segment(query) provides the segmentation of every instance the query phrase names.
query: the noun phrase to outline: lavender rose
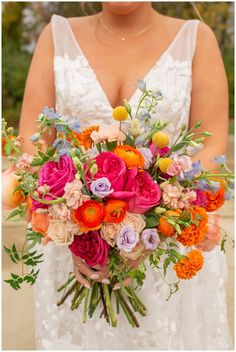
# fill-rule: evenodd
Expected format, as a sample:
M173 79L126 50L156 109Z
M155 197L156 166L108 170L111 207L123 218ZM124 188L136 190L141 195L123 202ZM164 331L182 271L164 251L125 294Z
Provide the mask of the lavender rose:
M117 244L118 248L122 251L129 252L133 251L132 250L136 245L138 241L139 237L132 226L123 226L120 231L117 237Z
M98 197L103 198L107 196L113 192L113 189L111 189L111 184L107 177L103 177L92 181L90 188L93 194Z
M156 229L145 229L142 233L141 237L143 242L146 249L151 250L155 250L157 247L159 239Z

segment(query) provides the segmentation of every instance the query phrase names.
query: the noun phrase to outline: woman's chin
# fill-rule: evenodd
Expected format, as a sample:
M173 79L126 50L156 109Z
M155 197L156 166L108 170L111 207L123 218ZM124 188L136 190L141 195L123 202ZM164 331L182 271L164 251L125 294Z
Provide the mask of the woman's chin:
M126 15L131 13L137 9L138 7L142 5L142 3L138 2L103 2L103 7L105 7L111 12L114 14L119 15Z

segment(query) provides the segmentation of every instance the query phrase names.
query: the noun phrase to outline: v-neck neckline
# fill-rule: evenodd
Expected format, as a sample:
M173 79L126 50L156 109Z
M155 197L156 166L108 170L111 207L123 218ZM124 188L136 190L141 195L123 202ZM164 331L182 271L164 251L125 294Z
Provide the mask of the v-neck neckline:
M81 47L77 38L76 37L71 25L68 19L64 17L63 17L65 20L67 24L76 47L80 53L83 57L88 67L94 76L97 84L110 109L113 110L114 108L111 103L99 79L98 78L96 73L87 57L81 48ZM169 51L176 41L182 32L183 30L189 22L189 20L186 20L186 21L181 27L176 34L167 47L162 53L155 61L152 65L148 70L142 79L144 81L146 81L148 77L156 66L162 59L165 54ZM128 103L131 104L131 103L138 91L138 88L136 87L133 93L129 99L127 99ZM140 79L142 78L137 78Z

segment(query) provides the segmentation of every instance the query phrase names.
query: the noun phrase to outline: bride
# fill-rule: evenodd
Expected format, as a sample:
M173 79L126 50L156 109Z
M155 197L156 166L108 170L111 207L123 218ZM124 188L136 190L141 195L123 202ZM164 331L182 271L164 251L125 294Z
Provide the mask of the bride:
M185 20L168 17L160 14L153 9L150 2L102 2L102 10L99 14L78 18L69 18L53 15L51 21L42 32L37 44L29 72L25 91L20 124L20 134L25 138L24 147L25 152L33 153L33 147L28 139L36 130L35 119L44 106L54 107L64 115L77 117L82 128L95 124L108 126L112 123L111 114L113 108L122 104L125 97L133 109L137 106L139 92L135 85L138 79L144 79L149 89L160 90L165 98L159 103L153 119L171 119L172 123L168 127L168 133L174 137L183 123L192 126L199 120L203 120L203 129L210 131L214 134L193 159L201 161L206 168L214 166L211 160L216 156L225 153L227 140L228 102L227 80L222 59L215 36L210 28L198 20ZM232 348L227 318L225 296L226 261L218 246L212 252L205 246L205 267L193 280L182 282L178 292L167 302L168 288L157 273L150 270L140 295L146 301L149 316L140 319L140 329L132 329L120 316L119 327L115 329L110 327L97 316L82 325L81 310L70 312L69 301L59 308L55 304L58 298L56 290L66 278L67 272L74 270L77 278L84 286L89 286L88 277L105 283L109 283L105 266L96 272L82 263L79 258L71 258L67 248L56 247L51 243L44 247L44 257L35 291L36 321L36 339L37 349L48 350L111 349L124 349L223 350ZM53 143L53 131L45 136L47 143Z

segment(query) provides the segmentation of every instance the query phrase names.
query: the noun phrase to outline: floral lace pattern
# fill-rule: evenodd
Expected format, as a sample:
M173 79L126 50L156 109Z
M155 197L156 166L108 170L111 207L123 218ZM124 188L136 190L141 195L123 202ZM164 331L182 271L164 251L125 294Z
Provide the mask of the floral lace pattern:
M57 307L56 303L59 298L57 289L66 279L69 271L72 271L72 259L68 248L62 247L49 243L44 249L44 261L41 265L39 277L35 288L36 310L36 339L37 349L46 350L116 349L123 350L165 350L170 349L175 350L214 350L231 349L232 345L227 318L225 294L225 282L227 275L226 259L218 247L212 252L204 253L205 265L199 275L191 280L181 282L179 291L166 302L169 292L169 288L163 281L159 273L151 269L147 269L147 278L139 295L147 305L148 311L147 317L139 318L141 327L137 329L129 327L124 317L118 316L118 328L114 329L108 326L104 319L99 319L98 314L82 325L82 310L70 311L69 299L62 307ZM54 64L55 75L56 105L57 110L66 115L78 118L83 128L93 124L109 126L112 120L111 115L112 108L95 75L86 58L79 51L77 56L72 58L66 52L62 55L55 55ZM159 104L153 118L172 120L166 130L173 138L183 123L188 125L191 96L192 72L192 63L191 58L187 57L183 60L176 59L171 50L167 50L156 63L145 77L148 87L162 92L164 98ZM136 90L129 102L132 108L136 107L140 92ZM175 47L181 45L183 38L179 35ZM65 25L65 19L55 16ZM176 277L166 277L171 283ZM56 27L54 22L54 32Z

